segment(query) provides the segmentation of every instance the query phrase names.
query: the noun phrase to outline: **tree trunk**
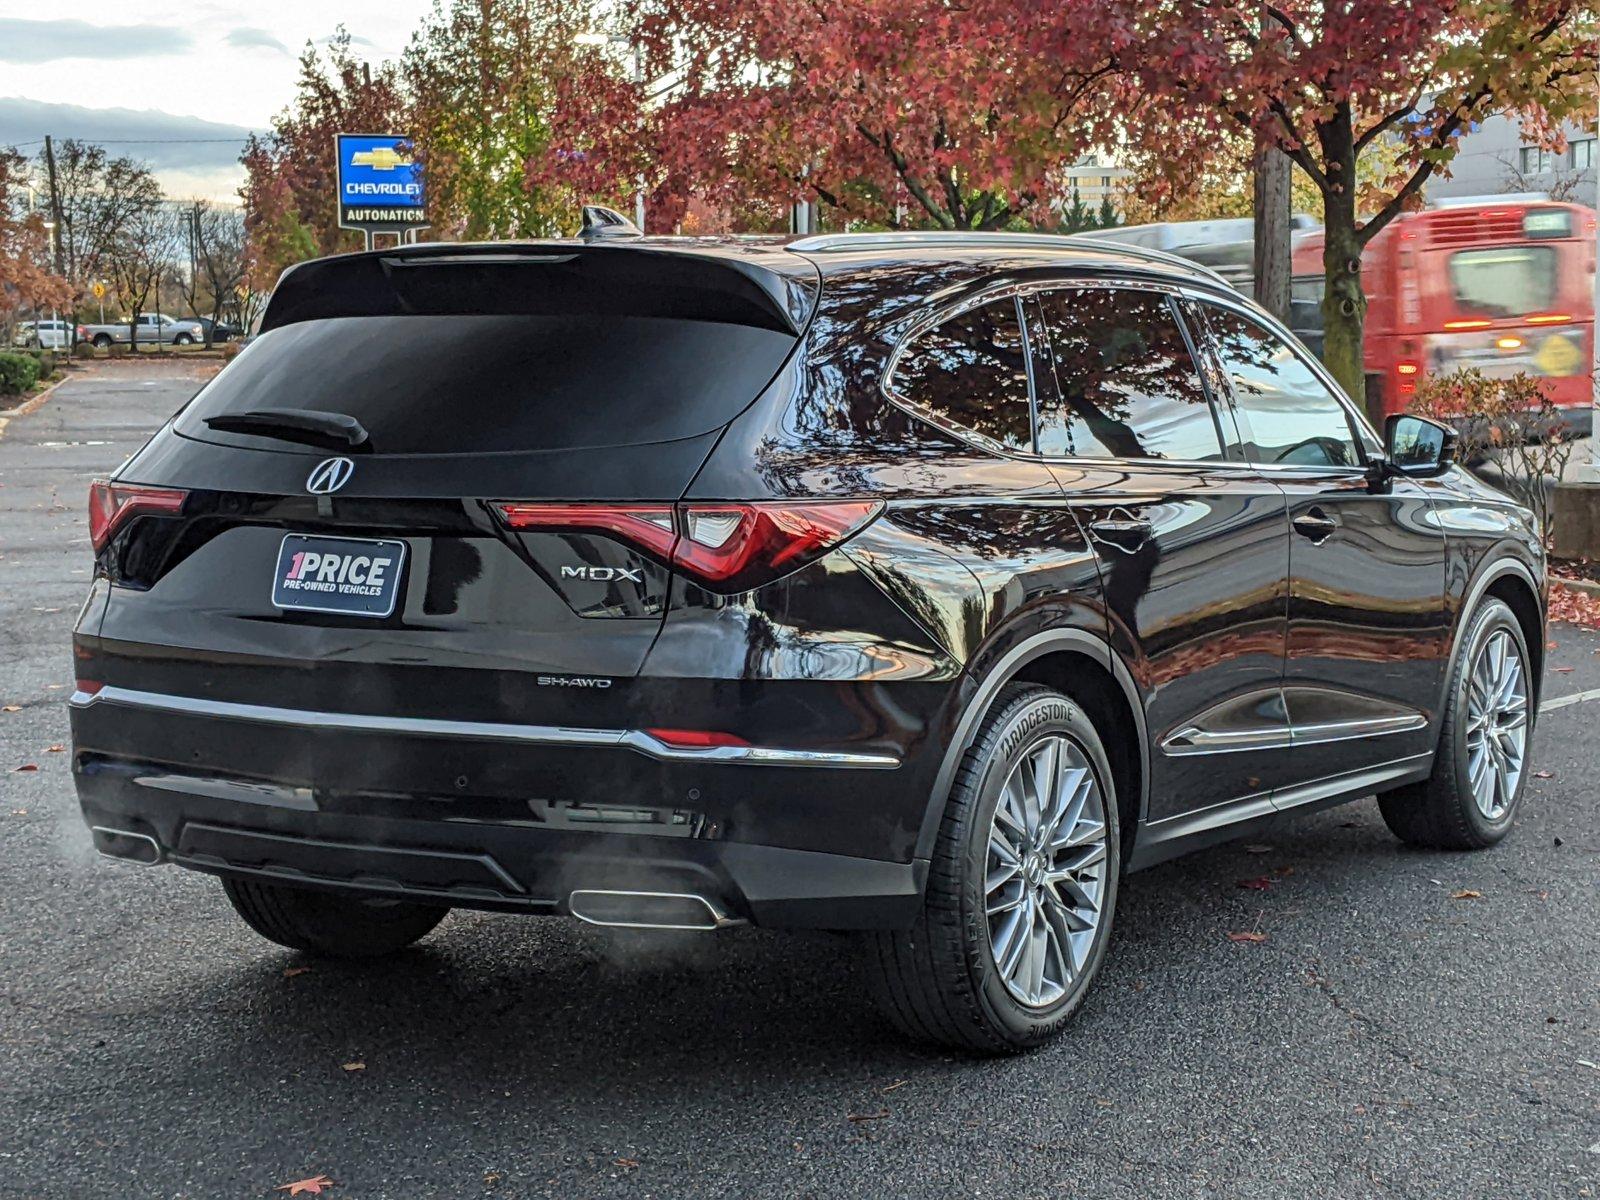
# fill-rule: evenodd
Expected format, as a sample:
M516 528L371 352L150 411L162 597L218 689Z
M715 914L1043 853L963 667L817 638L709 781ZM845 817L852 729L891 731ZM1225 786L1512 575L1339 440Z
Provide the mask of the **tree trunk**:
M1258 147L1253 163L1254 191L1254 248L1253 261L1254 297L1259 304L1282 322L1289 323L1291 295L1291 229L1290 160L1280 149L1263 141Z
M1364 323L1367 306L1361 279L1362 240L1357 227L1354 138L1349 103L1339 103L1331 120L1318 126L1330 186L1324 192L1324 293L1322 303L1324 326L1324 363L1352 400L1365 408Z

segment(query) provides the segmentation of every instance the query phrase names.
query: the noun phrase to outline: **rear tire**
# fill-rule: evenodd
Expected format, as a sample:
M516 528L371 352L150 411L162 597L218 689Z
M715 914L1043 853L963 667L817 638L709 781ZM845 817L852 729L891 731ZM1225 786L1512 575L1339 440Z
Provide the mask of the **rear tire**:
M92 340L92 344L97 348L103 349L109 348L113 340L109 335L102 333L96 335Z
M1079 706L1057 692L1032 684L1010 684L1001 694L966 752L947 802L933 854L923 908L911 929L865 935L866 976L885 1017L911 1038L988 1054L1012 1053L1041 1045L1057 1036L1080 1006L1103 957L1110 933L1121 863L1116 792L1100 736Z
M361 898L239 877L223 876L224 891L240 917L260 936L288 948L335 958L372 958L394 953L423 937L441 922L450 909L404 901Z
M1491 597L1467 620L1462 650L1453 669L1436 758L1430 779L1391 791L1378 797L1381 814L1392 832L1408 845L1445 850L1477 850L1496 844L1510 831L1527 784L1534 715L1530 658L1523 631L1506 603Z

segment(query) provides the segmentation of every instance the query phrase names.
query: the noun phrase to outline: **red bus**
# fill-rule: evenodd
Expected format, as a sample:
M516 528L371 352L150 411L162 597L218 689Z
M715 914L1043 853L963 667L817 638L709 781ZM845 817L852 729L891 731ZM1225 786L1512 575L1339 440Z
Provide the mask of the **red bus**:
M1574 432L1588 432L1591 415L1597 217L1593 209L1526 196L1504 196L1445 203L1429 210L1400 216L1374 238L1362 256L1362 280L1369 304L1364 335L1368 409L1381 429L1384 415L1402 410L1422 378L1462 367L1476 367L1489 377L1506 377L1520 371L1546 378L1551 399L1565 410ZM1295 326L1320 349L1323 236L1317 232L1298 236L1293 254Z

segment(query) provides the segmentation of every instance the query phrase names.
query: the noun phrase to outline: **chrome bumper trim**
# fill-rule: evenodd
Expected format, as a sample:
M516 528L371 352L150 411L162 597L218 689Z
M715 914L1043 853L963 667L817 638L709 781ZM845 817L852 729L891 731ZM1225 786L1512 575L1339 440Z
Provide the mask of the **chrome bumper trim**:
M314 711L180 696L107 685L94 693L74 691L69 704L80 709L102 704L189 715L309 729L394 734L572 747L622 747L661 761L867 769L895 769L901 761L892 755L750 746L680 747L666 744L643 730L617 730Z

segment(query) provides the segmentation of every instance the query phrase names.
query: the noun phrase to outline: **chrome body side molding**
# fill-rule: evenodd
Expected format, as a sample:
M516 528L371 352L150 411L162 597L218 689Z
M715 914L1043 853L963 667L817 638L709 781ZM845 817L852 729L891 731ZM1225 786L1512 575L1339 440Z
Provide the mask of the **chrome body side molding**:
M891 755L852 752L793 749L748 745L692 747L669 745L645 731L533 725L306 710L187 697L107 685L96 692L75 692L69 702L78 709L103 704L211 718L302 728L570 747L615 747L628 749L661 761L869 769L895 769L901 760Z

